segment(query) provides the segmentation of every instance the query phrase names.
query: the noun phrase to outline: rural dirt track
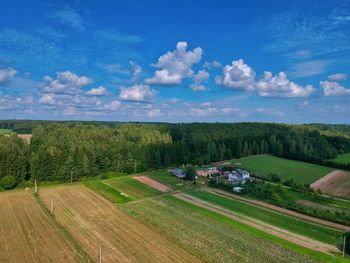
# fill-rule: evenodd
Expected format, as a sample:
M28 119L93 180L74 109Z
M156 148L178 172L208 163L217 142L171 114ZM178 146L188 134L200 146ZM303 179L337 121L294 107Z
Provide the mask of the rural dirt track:
M281 238L292 242L311 249L321 252L331 254L332 251L337 251L337 248L335 246L329 245L319 241L314 240L304 236L296 234L287 230L274 226L252 218L241 215L238 216L233 214L233 212L224 208L200 199L183 193L173 194L178 198L188 202L207 209L225 216L230 218L236 221L253 227Z
M69 243L62 235L46 213L45 214L31 193L24 192L6 193L0 194L0 262L87 262Z
M124 213L111 203L99 195L82 186L73 186L71 187L65 187L49 188L41 191L41 195L47 206L50 206L51 198L54 198L55 208L55 215L57 219L79 242L92 259L97 261L99 257L99 245L100 241L102 245L103 262L199 262L196 258L175 244Z
M312 188L315 189L320 189L322 192L341 197L347 196L350 192L350 174L339 170L336 170L332 172L321 178L309 186Z
M296 212L280 207L273 205L260 201L246 198L229 193L222 190L214 189L208 189L209 192L212 192L220 195L226 197L234 199L243 201L257 206L266 209L271 210L285 214L294 217L306 220L312 222L320 224L326 226L338 229L344 231L350 231L350 227L348 226L343 225L320 219L306 215Z
M167 186L152 179L146 176L135 176L134 179L138 180L138 181L143 183L156 189L164 193L165 192L169 192L171 189Z

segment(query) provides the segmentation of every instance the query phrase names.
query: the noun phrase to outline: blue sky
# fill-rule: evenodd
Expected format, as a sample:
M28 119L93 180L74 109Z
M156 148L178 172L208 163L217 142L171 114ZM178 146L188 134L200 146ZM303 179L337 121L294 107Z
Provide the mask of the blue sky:
M0 4L0 119L112 120L116 121L215 122L261 121L295 123L321 122L334 123L350 123L350 0L332 1L199 1L180 0L176 1L34 1L2 0Z

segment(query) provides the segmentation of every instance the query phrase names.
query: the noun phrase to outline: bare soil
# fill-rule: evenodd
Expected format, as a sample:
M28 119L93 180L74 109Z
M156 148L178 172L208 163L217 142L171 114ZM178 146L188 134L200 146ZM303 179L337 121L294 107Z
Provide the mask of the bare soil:
M332 172L321 178L309 186L314 189L320 189L322 192L330 194L335 196L344 197L350 194L350 174L346 172L338 170L336 170Z
M196 258L158 233L155 232L118 209L117 207L99 195L82 186L76 186L68 187L64 187L48 188L41 191L42 198L47 206L50 207L52 197L55 205L55 217L72 235L78 241L93 260L98 261L99 255L99 244L102 243L103 262L198 262Z
M277 206L273 205L257 200L250 199L240 196L229 193L225 191L216 189L211 189L213 190L209 190L209 192L213 192L220 195L230 198L238 199L257 206L261 208L270 210L282 213L291 216L309 221L330 227L338 229L349 232L350 231L350 227L340 224L317 218L306 215L290 210Z
M20 139L21 137L25 142L26 144L30 144L31 138L32 138L32 134L19 134L17 135Z
M320 252L331 254L331 252L337 251L337 247L318 241L312 239L289 231L263 222L252 218L240 215L241 216L234 215L231 211L217 205L212 204L208 202L192 196L186 194L180 193L175 195L176 197L185 201L207 209L225 216L230 218L241 223L248 225L265 232L300 245Z
M75 250L62 234L49 216L44 212L31 193L20 191L22 192L6 193L0 194L0 262L86 262L86 259Z
M162 192L168 192L172 189L167 186L152 179L146 176L135 176L133 178L141 182L158 190Z

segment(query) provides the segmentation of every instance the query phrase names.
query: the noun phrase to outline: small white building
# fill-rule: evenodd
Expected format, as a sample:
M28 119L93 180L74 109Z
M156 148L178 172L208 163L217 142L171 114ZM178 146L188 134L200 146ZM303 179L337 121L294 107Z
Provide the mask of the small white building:
M249 172L245 170L238 169L233 171L232 171L228 173L228 181L229 181L234 184L240 183L242 184L246 183L246 182L251 180Z

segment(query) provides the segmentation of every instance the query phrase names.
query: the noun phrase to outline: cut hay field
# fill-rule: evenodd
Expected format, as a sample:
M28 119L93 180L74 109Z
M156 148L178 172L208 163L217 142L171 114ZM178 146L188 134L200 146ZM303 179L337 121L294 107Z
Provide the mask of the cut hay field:
M308 257L304 252L304 248L296 245L300 251L296 252L295 250L279 244L274 238L265 238L264 234L252 228L236 222L228 218L221 215L185 202L172 196L166 196L162 198L147 199L136 202L126 203L120 206L121 209L157 231L165 234L172 240L182 247L186 248L203 261L208 262L257 262L257 258L261 262L319 262L320 257L332 261L333 257L318 253L307 249Z
M40 206L31 193L14 191L0 194L0 262L79 262L86 262L89 260L80 251L76 250L69 240L55 224L51 217L42 210Z
M301 183L310 184L322 177L333 171L334 169L327 167L317 165L304 162L297 161L280 158L268 155L255 155L232 160L232 163L237 166L248 170L262 177L266 176L271 173L277 174L282 180L292 179L296 182Z
M157 233L121 211L114 205L101 196L82 186L61 187L41 189L41 197L45 204L49 207L51 202L51 198L54 198L56 220L70 232L73 237L77 240L93 260L97 261L99 257L99 243L102 243L103 262L199 262L196 258L186 251L166 238L162 234Z
M104 183L116 189L120 192L136 200L137 199L145 198L155 196L161 194L161 192L137 180L130 176L120 176L122 177L118 177L111 179L105 180Z
M344 153L346 154L341 154L337 155L337 157L333 159L331 159L331 161L344 164L350 164L350 153Z
M318 241L333 245L338 245L343 232L339 230L334 229L292 217L255 206L254 205L220 196L216 194L203 191L190 191L188 194L222 207L231 211L237 216L247 217L258 220L260 221L297 234L305 236Z

